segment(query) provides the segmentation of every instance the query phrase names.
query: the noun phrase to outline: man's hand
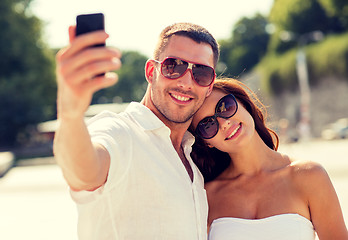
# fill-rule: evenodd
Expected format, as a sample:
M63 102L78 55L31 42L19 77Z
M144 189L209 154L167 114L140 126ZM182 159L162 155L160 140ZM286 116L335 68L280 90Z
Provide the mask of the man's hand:
M70 119L83 118L84 114L91 102L93 94L100 89L111 86L117 82L118 78L117 74L110 72L119 69L121 65L120 59L121 54L118 50L107 47L88 47L93 45L103 43L109 36L103 31L97 31L85 34L75 37L76 26L69 27L69 35L70 45L57 53L56 58L57 65L56 69L58 89L57 99L58 119ZM95 77L95 76L104 72L108 72L104 75Z

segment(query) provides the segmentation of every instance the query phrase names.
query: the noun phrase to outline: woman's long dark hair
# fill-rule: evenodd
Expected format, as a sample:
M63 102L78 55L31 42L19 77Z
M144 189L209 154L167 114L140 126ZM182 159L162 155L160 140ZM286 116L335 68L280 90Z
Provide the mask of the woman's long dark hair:
M213 90L219 90L227 94L233 94L236 98L251 115L255 123L255 128L257 132L266 145L273 150L277 150L279 142L277 134L272 130L266 126L266 110L264 106L257 97L255 93L250 90L246 85L235 79L223 78L225 79L219 79L214 82ZM209 148L202 139L195 135L196 140L192 150L191 157L203 175L206 183L214 179L224 171L231 163L230 155L215 148ZM190 129L193 134L195 133Z

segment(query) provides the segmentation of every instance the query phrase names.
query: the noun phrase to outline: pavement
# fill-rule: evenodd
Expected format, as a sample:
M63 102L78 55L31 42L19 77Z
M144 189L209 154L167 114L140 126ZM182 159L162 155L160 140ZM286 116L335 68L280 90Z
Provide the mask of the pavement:
M12 168L0 181L0 240L21 240L25 239L30 240L77 240L76 226L77 222L77 215L75 205L70 198L68 189L60 169L57 165L51 164L49 165L35 165Z
M77 214L75 205L70 198L67 186L63 178L60 168L54 164L53 158L47 158L45 159L34 159L28 164L12 168L0 181L0 239L5 240L20 240L24 239L47 240L77 240L76 228L77 220ZM348 140L328 141L330 142L318 141L304 142L280 145L279 151L288 155L299 159L316 161L323 165L328 172L340 200L346 223L348 223Z

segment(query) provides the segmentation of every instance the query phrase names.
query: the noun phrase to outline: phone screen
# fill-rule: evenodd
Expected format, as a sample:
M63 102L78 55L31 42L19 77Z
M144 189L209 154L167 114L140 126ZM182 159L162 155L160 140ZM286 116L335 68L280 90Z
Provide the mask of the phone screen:
M86 14L78 15L76 18L76 36L86 33L98 30L104 30L104 15L101 13L97 13L93 14ZM99 44L92 47L94 47L105 46L105 42L104 44Z

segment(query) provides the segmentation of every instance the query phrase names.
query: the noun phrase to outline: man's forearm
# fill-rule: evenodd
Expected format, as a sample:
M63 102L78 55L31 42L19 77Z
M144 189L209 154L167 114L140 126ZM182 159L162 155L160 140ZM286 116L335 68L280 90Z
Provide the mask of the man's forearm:
M59 164L63 171L64 176L70 187L75 190L92 190L98 187L104 183L107 175L108 157L105 149L100 146L94 146L91 141L86 125L83 119L77 120L65 120L60 122L60 125L57 130L54 142L54 152L57 163Z

